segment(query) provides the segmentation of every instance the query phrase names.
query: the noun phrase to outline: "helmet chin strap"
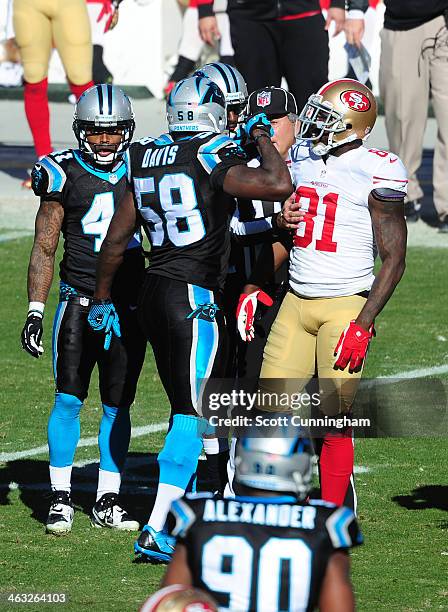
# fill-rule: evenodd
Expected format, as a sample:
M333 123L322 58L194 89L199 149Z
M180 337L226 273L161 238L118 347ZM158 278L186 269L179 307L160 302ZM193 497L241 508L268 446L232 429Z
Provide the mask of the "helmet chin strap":
M355 133L348 136L348 137L337 142L333 142L334 133L330 131L327 144L320 142L316 143L312 148L312 150L315 155L322 156L326 155L329 151L342 145L353 141L359 139L359 136Z

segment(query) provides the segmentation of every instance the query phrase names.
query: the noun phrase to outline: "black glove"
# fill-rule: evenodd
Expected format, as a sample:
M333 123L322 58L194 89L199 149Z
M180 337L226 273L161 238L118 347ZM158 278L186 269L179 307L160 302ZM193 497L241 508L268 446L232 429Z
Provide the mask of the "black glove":
M43 333L43 318L35 313L34 312L28 314L26 321L21 334L21 338L22 348L35 358L39 358L44 351L41 341Z

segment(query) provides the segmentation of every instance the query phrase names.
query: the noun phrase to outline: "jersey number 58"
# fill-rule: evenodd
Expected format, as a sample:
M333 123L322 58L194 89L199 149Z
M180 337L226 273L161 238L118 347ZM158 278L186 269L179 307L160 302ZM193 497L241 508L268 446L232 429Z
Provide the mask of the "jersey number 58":
M200 240L204 237L206 232L201 213L198 207L198 203L193 179L184 173L165 174L157 185L154 177L144 178L134 178L134 190L139 210L149 230L152 246L161 246L165 239L165 227L168 239L177 247L187 246ZM162 211L160 216L154 209L154 205L158 202ZM141 199L146 194L145 203Z

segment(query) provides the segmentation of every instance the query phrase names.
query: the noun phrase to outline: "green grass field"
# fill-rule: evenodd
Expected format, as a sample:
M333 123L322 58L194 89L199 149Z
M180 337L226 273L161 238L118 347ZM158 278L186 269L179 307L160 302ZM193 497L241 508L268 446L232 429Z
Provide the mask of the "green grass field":
M0 466L0 593L66 593L69 601L64 610L137 610L140 603L158 587L163 568L132 563L132 535L92 529L87 514L94 500L98 452L94 443L78 449L73 476L74 499L77 509L73 531L68 537L58 538L44 535L43 521L48 508L47 459L45 452L29 456L13 456L18 452L46 445L46 420L54 394L51 364L51 321L56 302L55 282L45 320L45 356L35 361L20 349L19 335L26 313L26 268L32 240L26 238L0 244L0 256L2 265L1 334L2 382L0 432L0 452L9 456ZM446 438L359 439L356 448L356 464L368 468L357 476L360 521L366 544L353 553L353 577L359 610L369 612L380 610L397 611L448 610L448 554L447 535L448 485L446 476L448 444ZM366 375L374 377L448 364L448 323L446 315L448 264L445 249L410 248L407 272L394 297L377 323L377 337L372 344ZM164 433L160 432L133 437L131 445L129 479L125 481L124 502L143 522L151 509L151 494L155 485L154 457L161 445ZM167 401L156 372L152 354L149 348L133 412L133 427L163 423L168 413ZM91 392L82 413L82 439L96 436L100 417L100 404L96 387L92 383ZM47 610L57 605L23 604L29 610ZM4 595L0 609L20 609L20 604L8 604ZM425 420L426 405L421 405L421 420Z

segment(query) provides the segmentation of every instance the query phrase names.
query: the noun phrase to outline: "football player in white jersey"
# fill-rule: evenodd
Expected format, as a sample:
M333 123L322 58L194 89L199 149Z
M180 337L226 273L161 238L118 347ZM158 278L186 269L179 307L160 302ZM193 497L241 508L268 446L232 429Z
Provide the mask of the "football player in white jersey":
M321 410L328 416L350 413L371 338L375 319L388 301L404 272L407 234L404 212L404 201L407 185L406 170L398 157L385 151L367 148L363 143L373 128L377 114L375 97L368 88L355 80L343 79L328 83L309 99L302 112L300 137L290 151L296 206L305 216L300 223L285 224L294 230L294 245L290 253L289 280L290 287L268 337L260 378L261 390L271 392L296 392L304 387L317 369L321 394ZM352 480L354 453L350 431L347 435L325 434L320 457L321 498L337 504L343 503ZM377 251L383 264L375 277L373 271Z

